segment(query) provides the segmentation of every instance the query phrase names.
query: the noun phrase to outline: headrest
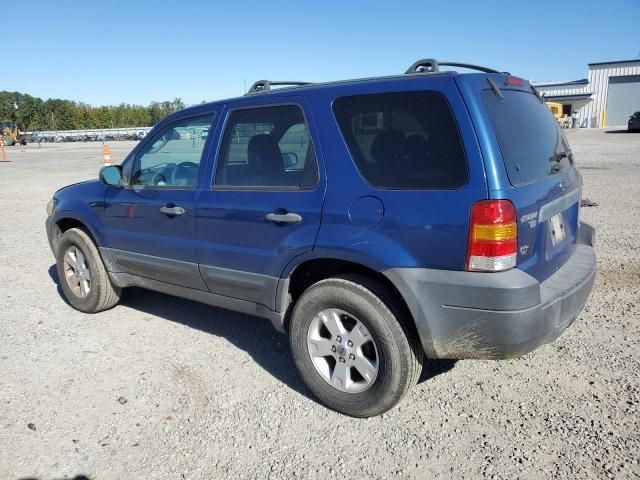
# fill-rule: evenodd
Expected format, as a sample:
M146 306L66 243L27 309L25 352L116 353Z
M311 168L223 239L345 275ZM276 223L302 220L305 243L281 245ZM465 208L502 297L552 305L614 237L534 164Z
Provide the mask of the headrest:
M404 152L405 135L401 130L395 129L381 131L375 138L371 147L371 155L377 162L386 162L398 159Z
M274 172L281 172L283 168L283 163L282 154L275 138L267 134L260 134L252 137L248 144L247 156L249 165L257 171L268 170Z

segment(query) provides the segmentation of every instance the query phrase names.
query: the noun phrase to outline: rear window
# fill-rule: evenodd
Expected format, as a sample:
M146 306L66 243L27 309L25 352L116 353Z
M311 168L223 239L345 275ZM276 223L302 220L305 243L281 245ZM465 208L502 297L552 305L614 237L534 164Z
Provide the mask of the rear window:
M515 90L501 90L502 99L491 90L486 90L481 93L483 101L494 128L510 181L514 185L527 183L556 174L571 167L572 163L569 146L549 108L543 103L534 94Z
M455 189L467 182L467 166L463 147L453 114L444 96L437 92L420 91L364 95L339 98L334 103L334 113L351 155L362 176L374 187L385 189Z

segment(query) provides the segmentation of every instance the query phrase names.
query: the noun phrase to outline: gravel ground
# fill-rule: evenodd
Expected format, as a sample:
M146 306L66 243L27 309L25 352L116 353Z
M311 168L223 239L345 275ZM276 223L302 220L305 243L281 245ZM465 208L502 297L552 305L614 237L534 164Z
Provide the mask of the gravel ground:
M640 310L640 136L591 129L568 132L585 181L584 195L599 204L582 210L582 217L598 229L599 274L587 307L571 328L559 340L517 360L504 361L429 362L420 383L399 407L378 418L355 420L325 409L312 398L294 371L286 337L272 330L270 322L142 290L128 290L120 306L96 316L74 311L61 299L44 230L45 204L57 187L96 176L101 160L100 144L29 145L28 149L9 148L10 163L0 164L0 201L3 206L0 230L0 478L71 478L81 474L93 479L146 478L197 479L222 478L529 478L640 478L640 363L638 355ZM134 144L114 143L111 155L119 161Z

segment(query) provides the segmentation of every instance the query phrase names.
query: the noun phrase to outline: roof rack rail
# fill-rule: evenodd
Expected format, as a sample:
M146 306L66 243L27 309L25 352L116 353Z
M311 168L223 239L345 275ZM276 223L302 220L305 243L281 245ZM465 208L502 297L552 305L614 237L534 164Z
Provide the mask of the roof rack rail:
M310 85L312 82L296 81L277 81L263 80L259 80L254 83L248 90L247 94L261 92L270 91L272 86L299 86Z
M453 62L439 62L434 59L421 59L412 64L410 68L405 71L405 74L435 73L440 71L439 66L448 66L464 68L489 73L505 73L486 67L463 63Z

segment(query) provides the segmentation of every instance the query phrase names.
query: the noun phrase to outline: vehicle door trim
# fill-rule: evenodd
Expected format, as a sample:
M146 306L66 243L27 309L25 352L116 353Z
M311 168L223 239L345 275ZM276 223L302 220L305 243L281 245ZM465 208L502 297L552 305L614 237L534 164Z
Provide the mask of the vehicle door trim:
M154 256L128 251L116 249L108 249L110 252L103 252L104 248L100 250L104 259L107 257L111 259L111 268L115 267L114 262L116 263L119 270L134 275L160 281L171 284L179 285L194 289L207 291L207 287L200 274L197 263L188 262Z
M199 266L201 275L210 291L225 296L261 304L272 310L275 310L275 293L277 289L279 278L267 275L200 264Z

